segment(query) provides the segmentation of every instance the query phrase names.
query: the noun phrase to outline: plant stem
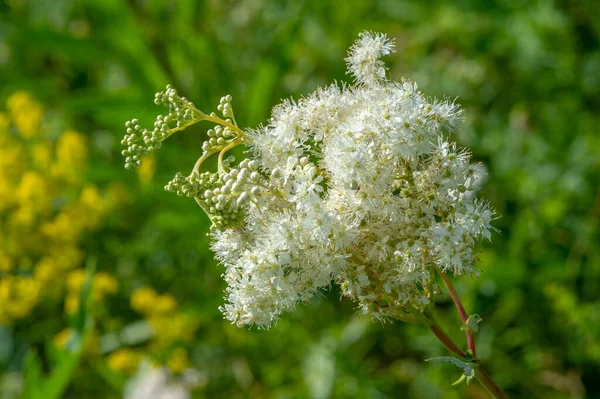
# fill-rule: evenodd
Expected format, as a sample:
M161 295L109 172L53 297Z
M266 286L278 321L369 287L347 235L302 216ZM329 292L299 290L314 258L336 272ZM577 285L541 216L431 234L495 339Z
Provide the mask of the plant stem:
M242 143L242 139L238 138L234 139L236 140L233 140L226 146L220 151L218 158L218 169L221 174L225 174L225 170L223 164L223 157L225 153L229 150Z
M428 327L443 345L450 351L458 356L463 360L466 356L465 352L455 344L452 340L441 328L432 318L428 318Z
M475 377L488 391L491 394L497 399L508 399L508 398L502 389L494 382L486 371L480 366L478 366L475 372Z
M464 324L468 321L468 316L456 291L449 277L444 273L440 270L436 268L442 279L449 293L460 316L462 323ZM465 327L465 333L467 341L468 350L470 351L473 358L476 358L475 340L471 330Z
M428 327L445 347L451 352L455 354L464 360L467 360L465 352L456 345L452 340L442 329L433 318L428 317L426 323ZM508 398L501 388L493 381L489 375L480 364L477 364L475 374L475 378L497 399L508 399Z

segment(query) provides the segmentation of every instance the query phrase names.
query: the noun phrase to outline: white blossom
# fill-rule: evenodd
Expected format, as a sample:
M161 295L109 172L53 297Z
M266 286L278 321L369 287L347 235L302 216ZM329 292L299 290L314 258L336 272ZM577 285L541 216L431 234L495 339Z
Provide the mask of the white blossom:
M180 119L185 123L191 118L221 123L225 128L215 132L199 163L207 156L220 151L219 160L232 145L244 144L249 147L248 158L236 165L220 162L218 172L179 176L166 188L194 198L209 215L214 225L211 231L213 252L225 268L223 276L228 284L223 312L226 318L239 325L254 324L268 328L281 314L337 283L344 294L356 301L359 310L376 318L402 318L412 309L422 310L429 305L434 287L433 277L435 268L458 275L478 273L474 263L477 243L483 238L489 239L494 212L487 203L476 198L486 173L482 164L470 164L470 153L449 140L449 134L459 126L460 108L452 102L427 100L414 83L388 81L381 57L394 51L393 43L383 34L364 32L349 50L348 70L355 78L356 86L334 85L322 88L297 101L287 100L275 107L266 126L244 132L235 125L230 97L224 97L219 109L227 119L223 120L200 112ZM192 103L174 97L173 106L180 108ZM135 135L124 142L131 148ZM129 129L136 135L137 124ZM135 164L129 149L130 164Z

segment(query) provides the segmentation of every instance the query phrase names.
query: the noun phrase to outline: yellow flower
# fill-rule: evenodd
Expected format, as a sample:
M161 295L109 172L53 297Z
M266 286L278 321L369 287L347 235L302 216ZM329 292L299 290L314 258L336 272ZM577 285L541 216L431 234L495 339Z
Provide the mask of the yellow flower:
M9 221L10 219L10 224L13 224L21 226L29 226L33 225L36 219L36 212L35 207L27 204L22 204L17 210L10 214Z
M87 275L87 271L84 269L77 269L72 271L69 275L67 279L67 286L69 291L75 293L79 293L86 279Z
M53 169L53 175L61 177L70 182L78 182L81 178L81 168L85 165L87 154L87 145L85 136L77 132L70 130L66 130L59 138L56 147L56 163Z
M61 270L69 270L79 266L85 257L85 255L83 251L76 247L71 245L58 245L54 242L53 245L49 252L49 254L55 261L56 266Z
M178 374L186 370L189 366L188 355L187 351L183 348L175 348L170 355L168 361L167 359L166 365L171 369L173 373Z
M82 230L81 225L80 227L81 220L76 217L70 208L66 208L56 215L54 219L43 224L40 229L47 237L55 241L65 243L75 243L80 238Z
M33 171L27 171L22 177L16 193L19 201L22 206L29 205L35 206L38 209L46 209L51 206L49 192L47 185L47 181L40 173Z
M27 163L25 149L22 144L9 138L9 139L0 140L0 144L2 149L2 156L0 159L0 172L8 178L12 180L15 180L20 177Z
M19 297L28 302L36 302L41 290L39 282L29 277L21 276L17 276L15 281L16 289Z
M151 312L152 307L157 295L156 291L149 287L143 287L134 291L130 298L130 302L133 309L140 313L146 314Z
M39 132L40 123L43 115L43 109L28 92L20 91L9 96L7 103L7 107L12 117L14 123L23 138L30 139L37 135Z
M91 355L95 355L99 353L99 337L97 331L93 330L91 334L86 337L83 346L84 353ZM66 328L54 336L53 341L54 346L58 349L65 349L68 343L72 336L73 332L72 328Z
M34 165L39 169L44 170L49 169L52 159L52 151L50 144L47 142L43 142L34 145L31 150Z
M68 328L64 329L56 335L54 336L53 341L54 346L59 349L63 349L65 348L67 343L70 338L72 333L72 329L71 328Z
M7 272L13 269L14 263L12 259L7 255L0 250L0 272Z
M160 315L153 316L148 319L155 333L155 338L158 344L167 344L176 341L184 341L188 342L192 340L195 332L198 327L199 323L197 319L191 315L183 313L178 313L166 316Z
M18 199L16 193L16 186L18 186L24 170L26 166L26 159L24 150L19 144L11 141L2 141L0 135L0 210L9 209L18 203Z
M14 277L10 276L5 276L1 279L0 280L0 303L4 304L8 303L11 297L12 288L12 281Z
M77 310L79 305L79 295L87 278L87 271L84 269L76 269L70 273L67 279L67 285L69 296L65 303L68 314ZM106 296L115 294L118 290L118 283L116 279L106 272L101 271L94 274L92 285L92 299L95 301L102 301Z
M109 294L116 294L118 290L118 283L116 279L109 274L101 271L95 274L93 281L93 289L94 293L102 299L105 296Z
M108 202L96 186L82 184L82 170L85 166L88 153L87 141L84 135L71 130L65 131L54 143L46 139L42 123L43 109L29 93L17 92L10 96L7 102L7 112L0 115L0 274L0 323L8 324L29 315L37 304L43 300L52 305L63 299L66 312L73 312L78 309L81 287L86 277L85 271L79 268L85 255L79 246L82 236L93 228L99 227L108 210ZM118 290L118 281L107 273L99 272L96 278L92 299L100 299ZM28 275L9 276L17 267ZM22 137L16 137L12 132L15 128Z
M65 308L65 312L68 314L72 314L78 311L79 309L80 302L79 295L77 294L69 293L65 299L65 303L64 304Z
M170 294L158 295L156 291L149 287L142 287L133 292L130 300L132 308L142 314L155 316L158 315L162 315L174 311L177 307L177 300Z
M127 348L120 348L110 354L107 359L108 367L115 371L130 375L136 371L140 361L141 361L141 355L135 351L131 349Z
M10 303L8 307L8 311L12 319L18 319L23 318L29 314L35 304L29 301L15 301Z
M101 194L99 189L93 185L86 185L81 192L79 200L79 204L85 214L85 226L89 228L96 228L108 210L108 204Z
M164 294L157 297L153 305L153 313L157 313L162 314L171 312L175 310L177 306L177 302L173 296L169 294Z

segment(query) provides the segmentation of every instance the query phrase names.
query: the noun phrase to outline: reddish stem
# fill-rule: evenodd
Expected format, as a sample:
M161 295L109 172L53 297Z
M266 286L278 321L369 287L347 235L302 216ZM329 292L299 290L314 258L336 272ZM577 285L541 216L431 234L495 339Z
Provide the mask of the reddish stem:
M429 328L443 345L450 351L457 355L463 360L466 356L465 352L455 344L449 336L438 326L432 321L428 325Z
M467 324L468 316L456 291L449 277L444 273L438 269L438 271L450 295L459 314L463 324ZM472 357L476 359L476 355L475 342L474 337L471 331L465 325L465 333L467 341L467 345Z
M436 323L433 318L427 318L427 324L429 328L443 345L450 351L458 356L465 361L466 355ZM508 399L508 398L501 388L494 382L480 364L476 368L475 377L488 391L495 399Z

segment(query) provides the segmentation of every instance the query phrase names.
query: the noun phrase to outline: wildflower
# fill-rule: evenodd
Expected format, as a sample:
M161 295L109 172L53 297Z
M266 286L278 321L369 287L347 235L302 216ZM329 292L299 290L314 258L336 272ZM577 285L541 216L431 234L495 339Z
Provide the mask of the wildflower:
M115 371L125 374L131 375L134 374L137 369L139 364L142 359L141 354L131 349L127 348L120 348L108 355L107 361L108 367Z
M43 113L43 109L34 99L29 93L23 91L19 91L10 96L7 101L7 107L11 115L13 121L22 137L26 139L31 139L39 133L39 128Z
M72 130L68 130L59 137L56 147L56 160L52 172L54 176L60 177L70 182L76 183L81 180L81 170L85 163L87 155L87 145L85 137L81 134Z
M87 144L84 135L70 130L63 132L55 142L44 140L47 132L43 123L43 109L29 93L21 91L8 96L6 113L0 113L0 216L0 239L3 243L0 256L0 324L12 324L30 315L40 302L51 300L54 305L64 299L66 309L71 313L78 308L80 287L84 273L80 267L85 255L80 246L80 242L86 233L100 225L106 214L108 205L99 188L93 185L83 185L81 178L87 155ZM101 271L97 277L103 296L114 293L116 286L115 278L104 278ZM75 270L79 270L79 277L66 278ZM79 288L71 289L77 283Z
M131 307L135 310L141 313L150 313L153 306L154 301L157 296L157 294L155 290L149 287L144 287L136 290L132 294L130 299Z
M177 302L173 296L169 294L160 295L153 289L149 287L143 287L134 291L130 300L132 308L137 311L145 315L161 315L173 312L177 307Z
M231 96L223 97L218 107L222 115L204 113L170 87L156 95L156 103L168 106L169 112L158 117L152 130L142 128L135 119L127 123L127 134L123 140L126 168L141 164L141 156L160 147L166 138L194 123L208 121L218 125L208 131L209 139L203 144L201 156L189 175L178 173L165 190L194 199L211 220L212 249L225 268L226 304L220 308L227 319L238 325L252 324L267 327L283 313L306 301L333 282L341 286L343 294L353 299L361 311L375 318L393 318L409 320L412 314L425 311L431 303L434 270L475 275L475 245L483 237L488 238L494 212L487 203L476 198L484 171L482 165L471 165L469 152L448 141L448 135L458 127L460 108L449 101L428 101L415 84L406 80L396 82L388 80L381 57L394 51L393 42L384 35L364 32L350 49L347 59L348 72L354 76L355 86L333 85L320 89L297 101L287 100L275 107L266 126L247 130L240 129L234 117ZM238 163L226 152L242 143L249 148L249 156ZM217 171L201 171L204 160L218 153Z
M79 309L80 301L80 296L82 288L87 278L87 270L80 268L71 272L67 279L67 288L68 294L65 301L65 309L66 313L71 314ZM118 290L118 283L116 279L108 273L101 271L94 274L92 285L92 299L96 302L101 302L108 296L116 294Z

